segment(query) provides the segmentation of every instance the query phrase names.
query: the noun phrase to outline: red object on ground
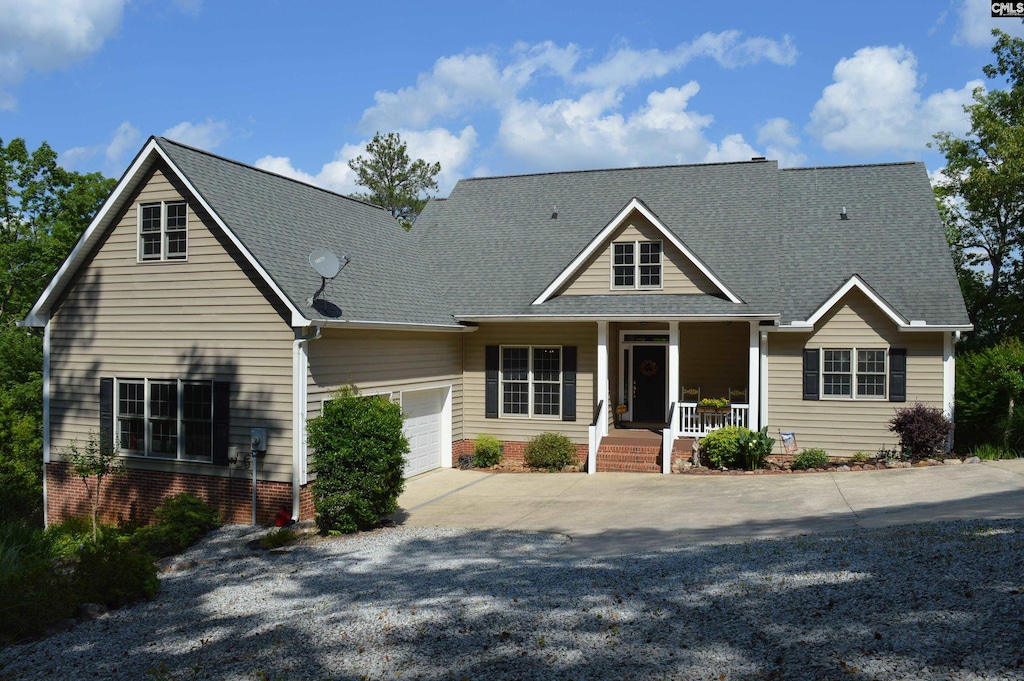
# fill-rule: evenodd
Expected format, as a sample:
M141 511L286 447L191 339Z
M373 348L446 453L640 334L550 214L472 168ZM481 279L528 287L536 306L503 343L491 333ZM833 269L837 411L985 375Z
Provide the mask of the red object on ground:
M282 507L278 513L275 518L275 527L283 527L288 524L290 524L291 519L291 515L289 510Z

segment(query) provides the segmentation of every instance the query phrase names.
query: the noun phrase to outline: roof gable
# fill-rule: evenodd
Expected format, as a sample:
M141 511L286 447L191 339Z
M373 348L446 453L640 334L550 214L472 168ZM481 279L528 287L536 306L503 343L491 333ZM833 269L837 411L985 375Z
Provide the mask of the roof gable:
M642 201L635 197L630 200L559 274L531 304L536 305L543 304L559 292L574 276L578 275L584 266L599 249L607 246L617 231L626 225L628 219L635 213L647 220L667 242L679 252L727 298L734 303L744 302L724 284L696 254L683 243Z

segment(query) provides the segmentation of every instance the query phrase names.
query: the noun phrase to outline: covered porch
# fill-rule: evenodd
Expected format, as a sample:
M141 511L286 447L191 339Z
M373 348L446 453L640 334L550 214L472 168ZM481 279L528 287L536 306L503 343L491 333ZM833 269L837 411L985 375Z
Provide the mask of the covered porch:
M663 453L690 448L681 446L728 424L758 429L764 421L763 404L766 332L760 320L722 318L692 321L597 321L597 374L595 382L595 413L590 428L587 471L623 470L607 463L617 459L622 445L634 440L646 442L645 454L650 458L653 447L657 447L660 472L670 473L672 456Z

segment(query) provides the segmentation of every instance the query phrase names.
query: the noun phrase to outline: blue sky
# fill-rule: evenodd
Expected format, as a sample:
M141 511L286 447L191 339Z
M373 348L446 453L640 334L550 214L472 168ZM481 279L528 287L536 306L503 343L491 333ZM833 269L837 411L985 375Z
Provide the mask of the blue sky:
M233 158L343 192L356 191L347 163L377 131L400 131L413 155L442 162L441 195L461 177L606 167L741 160L764 154L786 166L923 160L932 173L942 168L942 157L925 146L935 131L968 129L962 109L976 86L988 86L980 68L991 60L992 26L1024 36L1020 20L992 19L987 0L816 2L598 2L527 1L370 3L254 0L0 0L0 138L24 137L33 148L45 139L69 168L119 176L149 134L163 135Z

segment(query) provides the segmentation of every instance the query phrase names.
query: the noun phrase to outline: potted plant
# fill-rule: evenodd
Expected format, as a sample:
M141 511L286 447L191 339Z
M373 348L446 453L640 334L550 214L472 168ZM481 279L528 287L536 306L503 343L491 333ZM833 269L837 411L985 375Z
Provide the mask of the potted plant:
M697 413L724 413L728 411L730 407L729 399L723 398L702 398L697 405Z

